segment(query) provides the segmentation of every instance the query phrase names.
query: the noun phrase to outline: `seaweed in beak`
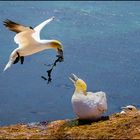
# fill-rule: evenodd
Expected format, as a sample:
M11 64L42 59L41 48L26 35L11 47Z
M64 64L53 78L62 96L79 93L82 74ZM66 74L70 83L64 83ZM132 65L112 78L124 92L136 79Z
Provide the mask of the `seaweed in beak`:
M52 72L54 68L54 66L55 68L58 62L63 62L64 60L63 55L63 51L59 51L61 52L56 56L57 58L54 62L54 64L53 62L51 66L52 66L49 70L45 71L47 72L47 77L43 76L41 76L41 78L48 81L47 83L49 84L52 80Z

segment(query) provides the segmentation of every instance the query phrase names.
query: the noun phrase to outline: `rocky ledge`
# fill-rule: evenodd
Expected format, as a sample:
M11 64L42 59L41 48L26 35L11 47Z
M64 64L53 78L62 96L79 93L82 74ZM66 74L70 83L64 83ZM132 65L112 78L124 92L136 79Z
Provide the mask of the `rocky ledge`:
M125 114L123 114L117 113L107 117L103 117L99 120L95 122L95 121L90 122L78 120L79 119L67 120L61 120L50 122L31 123L27 124L20 124L1 127L0 128L0 138L2 139L6 138L9 139L24 139L53 139L140 139L140 111L134 111L136 112L132 112Z

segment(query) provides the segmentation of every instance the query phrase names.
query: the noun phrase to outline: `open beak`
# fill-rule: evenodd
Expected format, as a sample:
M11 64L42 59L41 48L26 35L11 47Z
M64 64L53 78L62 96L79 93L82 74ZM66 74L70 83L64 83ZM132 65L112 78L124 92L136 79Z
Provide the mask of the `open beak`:
M64 61L63 50L62 49L58 49L58 53L57 57L59 58L59 62L63 62Z
M78 79L78 78L75 74L71 74L71 76L69 78L72 82L74 85Z

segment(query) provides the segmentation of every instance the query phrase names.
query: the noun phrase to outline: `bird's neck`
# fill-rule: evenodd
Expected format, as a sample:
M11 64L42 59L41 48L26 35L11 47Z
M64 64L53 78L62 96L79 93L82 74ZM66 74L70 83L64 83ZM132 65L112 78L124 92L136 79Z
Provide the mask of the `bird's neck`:
M48 44L43 44L43 46L42 44L40 48L39 46L40 51L46 50L49 49L55 49L53 48Z
M76 88L74 92L74 94L78 94L87 95L87 92L82 90L80 90Z
M41 46L42 50L51 49L53 49L57 51L58 48L60 44L59 43L57 40L41 40Z

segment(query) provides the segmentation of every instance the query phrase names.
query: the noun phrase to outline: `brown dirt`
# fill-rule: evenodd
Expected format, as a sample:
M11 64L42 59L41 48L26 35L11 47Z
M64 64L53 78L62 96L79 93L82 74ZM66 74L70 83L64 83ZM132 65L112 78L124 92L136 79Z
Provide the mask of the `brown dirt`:
M20 124L1 127L0 128L0 137L1 139L5 138L10 139L38 139L140 139L140 111L135 111L137 112L132 112L125 115L124 114L120 115L119 113L115 114L112 115L108 117L104 117L100 120L95 122L96 121L89 122L85 121L81 121L77 119L69 120L60 120L48 123L44 122L40 123L37 123L33 125L27 124Z

